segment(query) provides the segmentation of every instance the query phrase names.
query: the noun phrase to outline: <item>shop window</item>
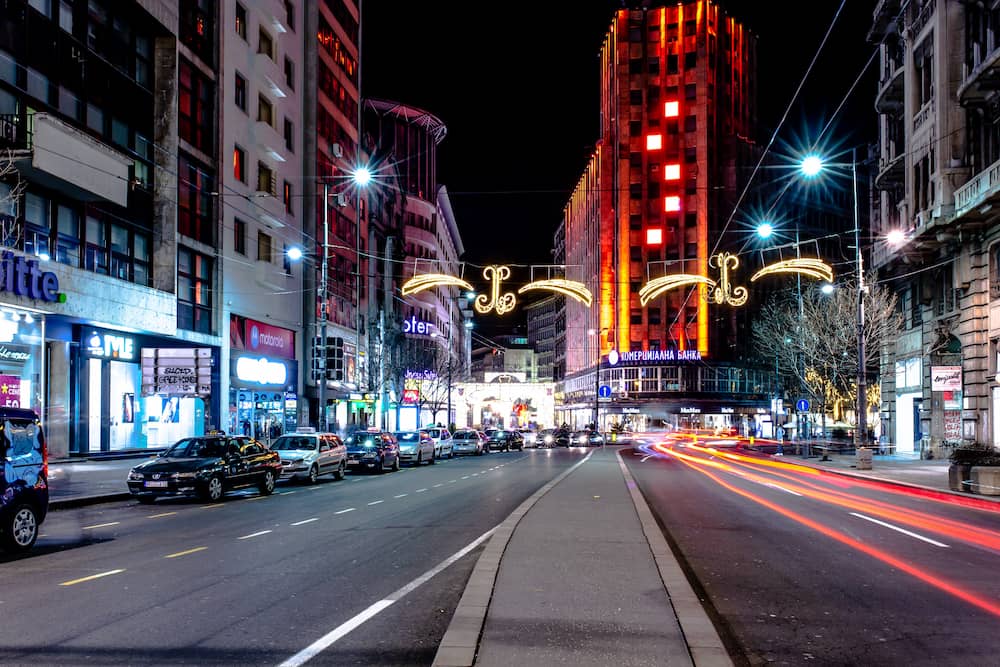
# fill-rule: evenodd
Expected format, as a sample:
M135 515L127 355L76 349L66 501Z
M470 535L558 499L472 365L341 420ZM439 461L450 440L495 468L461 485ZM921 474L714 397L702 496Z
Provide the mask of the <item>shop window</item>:
M234 248L235 252L245 256L247 253L246 249L247 233L247 223L239 218L234 218Z
M212 332L211 323L212 301L211 292L212 258L179 245L177 276L178 280L177 311L179 328L208 334Z
M182 59L179 66L179 101L178 132L180 137L204 153L211 154L214 148L214 84L190 63Z

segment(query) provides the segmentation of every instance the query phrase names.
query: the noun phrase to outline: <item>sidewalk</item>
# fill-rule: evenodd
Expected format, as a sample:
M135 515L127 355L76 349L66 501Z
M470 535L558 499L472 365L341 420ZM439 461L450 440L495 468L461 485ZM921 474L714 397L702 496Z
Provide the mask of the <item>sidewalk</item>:
M785 461L822 469L841 474L885 481L949 492L948 473L949 461L945 459L922 460L904 455L873 455L872 460L872 468L868 470L859 470L856 466L856 458L854 454L830 454L827 461L819 457L806 458L794 455L788 455L778 458ZM967 496L974 494L952 492L958 495ZM989 499L990 496L975 496Z
M157 452L145 454L108 458L99 457L72 459L58 459L49 461L49 509L57 509L122 499L130 497L126 480L129 470L151 456L155 456Z

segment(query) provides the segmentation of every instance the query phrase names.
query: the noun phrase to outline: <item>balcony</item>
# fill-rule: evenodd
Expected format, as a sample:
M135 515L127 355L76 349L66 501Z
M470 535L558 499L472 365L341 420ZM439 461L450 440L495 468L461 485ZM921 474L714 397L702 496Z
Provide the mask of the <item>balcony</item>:
M282 98L289 96L284 84L284 73L277 63L267 54L258 52L254 58L254 69L257 74L258 83L275 97Z
M284 139L272 125L265 121L257 120L254 125L254 133L256 142L261 152L267 156L269 160L276 162L283 163L287 161L284 143Z
M987 213L996 203L1000 202L1000 159L976 175L967 183L955 191L955 217L982 221Z
M1000 47L995 47L969 72L965 72L965 78L957 92L957 97L960 104L965 105L974 105L983 104L1000 89ZM978 56L979 44L975 44L974 48ZM963 64L963 70L967 70L967 65ZM974 61L978 61L978 58L974 57Z
M27 116L9 115L0 116L0 148L10 149L16 168L29 181L40 184L82 201L106 200L122 206L128 205L129 170L133 163L132 159L89 135L45 113L36 113Z
M903 108L904 94L904 69L901 64L889 63L883 71L883 76L880 82L880 87L875 100L875 108L877 112L882 114L899 111Z
M885 157L880 157L879 162L879 170L875 179L875 187L883 190L890 189L903 184L905 166L904 153Z
M873 12L873 24L867 36L868 42L874 42L881 41L889 34L894 31L895 20L900 10L901 4L901 0L879 0Z

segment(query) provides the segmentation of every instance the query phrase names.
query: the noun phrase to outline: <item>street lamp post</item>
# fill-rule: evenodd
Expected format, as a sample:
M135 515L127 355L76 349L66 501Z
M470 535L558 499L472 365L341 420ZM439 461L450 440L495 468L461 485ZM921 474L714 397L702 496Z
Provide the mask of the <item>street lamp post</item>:
M320 339L324 357L324 364L319 383L318 397L320 410L319 423L319 431L324 432L328 431L326 400L327 370L325 366L326 361L327 331L328 287L329 221L329 182L324 179L323 194L323 234L321 280L319 293L320 297Z

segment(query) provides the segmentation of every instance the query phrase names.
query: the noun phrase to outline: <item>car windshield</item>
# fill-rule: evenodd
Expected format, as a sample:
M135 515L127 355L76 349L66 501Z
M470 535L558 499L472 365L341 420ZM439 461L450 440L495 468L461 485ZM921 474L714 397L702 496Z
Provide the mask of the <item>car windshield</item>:
M378 441L376 437L371 434L356 434L348 437L345 442L348 447L374 447L378 445Z
M163 456L177 458L211 458L224 456L224 447L222 441L215 439L188 438L180 440L163 453Z
M478 437L476 433L472 431L459 431L454 434L453 439L474 439Z
M287 435L280 437L272 443L271 449L288 451L297 450L316 450L317 438L310 436L301 436Z
M402 441L409 442L419 441L420 438L418 433L414 432L398 432L394 434L398 441Z

